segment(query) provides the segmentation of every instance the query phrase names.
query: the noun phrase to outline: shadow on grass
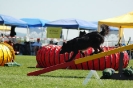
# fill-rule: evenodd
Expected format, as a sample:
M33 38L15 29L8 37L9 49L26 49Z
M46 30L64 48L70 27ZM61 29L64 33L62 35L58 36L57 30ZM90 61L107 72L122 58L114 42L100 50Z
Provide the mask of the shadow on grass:
M74 76L58 76L46 75L39 75L44 77L48 77L61 78L84 78L86 77Z
M35 67L26 67L29 68L37 68Z

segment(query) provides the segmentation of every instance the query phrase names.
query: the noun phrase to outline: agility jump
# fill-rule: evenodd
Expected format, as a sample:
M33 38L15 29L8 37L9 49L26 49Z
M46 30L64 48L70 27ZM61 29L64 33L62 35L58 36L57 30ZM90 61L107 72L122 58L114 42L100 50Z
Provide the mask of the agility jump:
M112 50L106 51L108 52L103 52L96 54L94 54L94 55L81 58L74 60L73 61L60 64L54 66L46 67L48 68L43 68L43 69L28 73L27 75L30 76L38 76L38 75L46 73L52 71L66 67L70 66L74 64L78 64L88 61L92 60L106 56L120 52L132 49L133 48L133 44L125 46L123 46Z

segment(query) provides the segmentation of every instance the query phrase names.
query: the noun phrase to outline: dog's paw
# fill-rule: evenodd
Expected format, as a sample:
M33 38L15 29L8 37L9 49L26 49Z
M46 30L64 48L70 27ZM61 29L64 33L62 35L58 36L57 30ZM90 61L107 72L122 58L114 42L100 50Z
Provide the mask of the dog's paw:
M65 62L69 62L73 60L74 59L67 59L69 60L65 60Z
M90 56L95 54L93 53L91 53Z

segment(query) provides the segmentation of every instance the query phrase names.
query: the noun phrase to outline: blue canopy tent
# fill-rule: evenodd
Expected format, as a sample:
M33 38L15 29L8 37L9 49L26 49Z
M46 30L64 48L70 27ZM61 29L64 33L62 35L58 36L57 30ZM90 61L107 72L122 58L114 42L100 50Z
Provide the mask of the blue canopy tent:
M27 23L30 30L35 31L39 31L35 29L39 27L41 28L42 35L41 33L41 39L43 36L44 27L45 23L50 22L48 20L37 18L22 18L19 20L21 20ZM25 27L25 26L24 25L24 27Z
M15 31L15 27L25 26L26 28L28 26L26 22L23 21L10 16L5 15L1 14L0 15L0 25L12 26L11 27L10 37L11 36L12 36L16 35Z
M74 18L70 19L62 19L49 22L45 24L45 27L62 27L64 29L76 29L83 30L81 29L86 30L94 30L99 26L95 24L93 24L93 23L78 19L72 19ZM67 37L68 35L68 30L67 32Z
M2 18L0 16L0 24L3 24L4 22Z
M27 27L27 23L23 21L10 16L5 15L1 14L0 15L0 23L3 25L11 26L15 26L18 27L23 26Z
M45 23L50 22L47 20L36 18L21 18L21 20L26 22L27 23L29 28L38 27L44 27Z
M45 24L45 27L61 27L65 29L77 29L79 28L84 29L88 29L86 30L91 29L96 29L97 27L97 25L90 22L84 21L85 20L75 19L59 19L61 20L57 20L49 22Z
M37 18L23 18L19 19L27 23L28 24L28 28L31 29L28 31L32 31L41 32L41 36L39 37L43 38L43 34L44 28L45 23L50 22L48 20ZM33 35L30 35L34 38L35 38L35 35L32 36ZM41 38L41 43L43 41ZM42 30L37 30L37 29L41 29ZM24 28L26 27L21 26ZM37 36L38 38L38 35Z

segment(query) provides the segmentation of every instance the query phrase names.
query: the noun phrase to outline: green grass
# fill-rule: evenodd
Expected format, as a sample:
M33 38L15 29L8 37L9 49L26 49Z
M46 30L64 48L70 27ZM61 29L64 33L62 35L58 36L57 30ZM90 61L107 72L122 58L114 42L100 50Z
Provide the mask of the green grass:
M82 85L82 83L87 75L88 75L89 71L87 70L68 70L62 69L54 71L37 76L27 76L27 73L33 71L40 69L38 68L34 68L36 65L36 61L35 56L16 56L15 61L22 65L19 67L5 67L1 66L0 69L0 88L133 88L133 81L125 80L103 80L102 78L102 82L105 84L103 86L98 84L97 79L96 80L93 76L92 78L87 84L86 86ZM102 71L97 71L98 75L101 77L102 75ZM130 60L130 62L129 66L132 66L133 64L133 60Z

